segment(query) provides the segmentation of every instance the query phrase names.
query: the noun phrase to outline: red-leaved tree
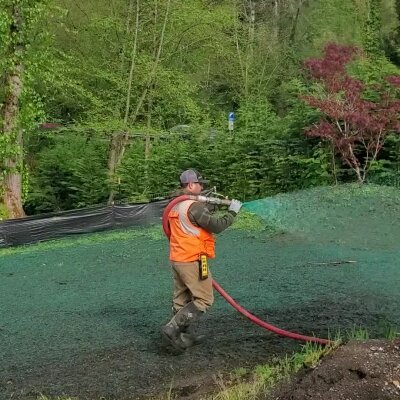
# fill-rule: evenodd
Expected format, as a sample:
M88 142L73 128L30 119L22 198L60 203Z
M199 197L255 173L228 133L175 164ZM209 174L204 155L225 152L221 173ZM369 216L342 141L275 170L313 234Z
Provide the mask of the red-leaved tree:
M400 76L388 76L383 84L373 86L374 100L367 100L365 94L367 86L364 82L349 75L345 66L356 57L361 56L361 51L354 47L328 43L324 50L324 57L319 59L311 59L305 62L305 66L314 81L319 82L323 90L317 94L302 97L307 104L321 111L323 115L318 123L306 129L306 135L330 141L342 159L355 173L359 182L364 183L370 165L376 160L388 134L395 132L400 133L400 101L395 95L396 89L400 88Z

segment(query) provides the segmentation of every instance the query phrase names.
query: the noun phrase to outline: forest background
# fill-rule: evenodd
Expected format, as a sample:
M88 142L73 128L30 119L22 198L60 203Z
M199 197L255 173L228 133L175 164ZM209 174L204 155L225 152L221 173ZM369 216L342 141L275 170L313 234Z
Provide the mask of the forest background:
M148 201L175 190L180 171L190 167L200 169L222 193L245 201L301 188L355 181L400 186L399 90L400 42L400 0L35 0L0 0L0 218L10 218L122 201L133 202ZM342 137L322 129L321 121L340 130L352 125L325 104L344 104L352 109L352 124L363 124L365 135ZM372 112L383 116L382 102L390 103L396 121L379 121L379 141L370 140L377 131L368 126L361 111L354 122L354 110L361 106L369 121ZM316 74L312 66L336 65L336 76L353 85L332 89L327 74ZM227 116L232 111L236 116L233 131L228 130ZM354 88L362 85L361 95L354 100ZM345 59L348 48L358 55ZM343 143L354 153L353 162Z

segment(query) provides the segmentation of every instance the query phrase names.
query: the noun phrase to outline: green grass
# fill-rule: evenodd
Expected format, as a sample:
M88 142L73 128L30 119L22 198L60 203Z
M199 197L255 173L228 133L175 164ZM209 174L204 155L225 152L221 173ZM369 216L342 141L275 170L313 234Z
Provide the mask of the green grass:
M347 336L349 340L368 340L369 338L369 334L368 330L362 327L358 327L354 326L349 332Z
M394 340L400 337L400 329L390 325L388 325L385 329L385 338L387 338L389 340Z
M323 346L311 343L307 343L303 345L301 351L287 356L284 358L275 358L268 364L256 366L252 371L242 368L235 370L226 378L219 376L216 382L219 388L218 392L208 397L207 400L255 400L260 396L272 390L279 383L285 381L305 367L310 368L315 368L318 364L321 358L332 352L336 348L338 344L334 342L329 346Z

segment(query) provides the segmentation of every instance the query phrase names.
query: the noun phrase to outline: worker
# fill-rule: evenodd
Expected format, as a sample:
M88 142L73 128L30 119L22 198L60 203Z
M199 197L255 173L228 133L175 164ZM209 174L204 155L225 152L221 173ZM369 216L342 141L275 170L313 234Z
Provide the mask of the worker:
M173 318L161 328L161 333L164 340L176 350L183 352L189 347L200 342L202 337L191 334L188 327L198 319L210 308L214 300L212 282L212 276L207 265L207 259L215 258L215 244L213 234L220 233L231 225L243 204L237 200L232 200L228 210L224 215L218 217L212 214L211 206L203 202L192 200L185 200L176 204L169 213L168 220L171 233L170 240L170 260L172 268L174 281L173 304ZM192 168L183 172L180 176L181 191L179 195L200 195L206 182L200 173Z

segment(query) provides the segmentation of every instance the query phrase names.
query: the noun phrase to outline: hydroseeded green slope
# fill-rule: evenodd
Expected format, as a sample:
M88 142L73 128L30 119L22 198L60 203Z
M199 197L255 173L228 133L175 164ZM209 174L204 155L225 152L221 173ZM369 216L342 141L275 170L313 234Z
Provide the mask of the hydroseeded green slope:
M400 190L396 188L372 185L344 185L332 187L322 187L304 191L279 195L269 198L246 203L244 208L261 216L265 221L268 229L274 234L296 234L308 239L320 242L340 243L369 248L379 248L398 247L400 235Z
M160 226L151 228L119 231L83 236L21 248L7 249L0 253L0 382L15 382L0 387L0 398L9 398L12 392L33 387L42 392L57 395L86 393L90 397L95 381L97 398L111 396L121 389L139 395L167 387L176 376L205 371L219 371L222 361L228 368L264 361L276 354L291 350L298 344L268 333L242 317L217 295L215 305L198 328L208 336L207 346L193 348L188 355L174 358L174 366L171 370L171 357L160 349L159 326L167 320L170 314L172 283L168 262L168 247ZM400 235L400 200L396 189L380 187L359 188L352 185L334 188L320 188L247 203L244 208L255 211L264 218L262 222L243 213L232 228L219 235L217 241L217 258L211 262L214 277L230 295L246 308L263 319L284 329L326 337L331 333L363 325L375 336L383 336L390 326L400 326L400 247L397 242ZM337 265L337 261L356 261ZM109 375L110 362L113 366Z

